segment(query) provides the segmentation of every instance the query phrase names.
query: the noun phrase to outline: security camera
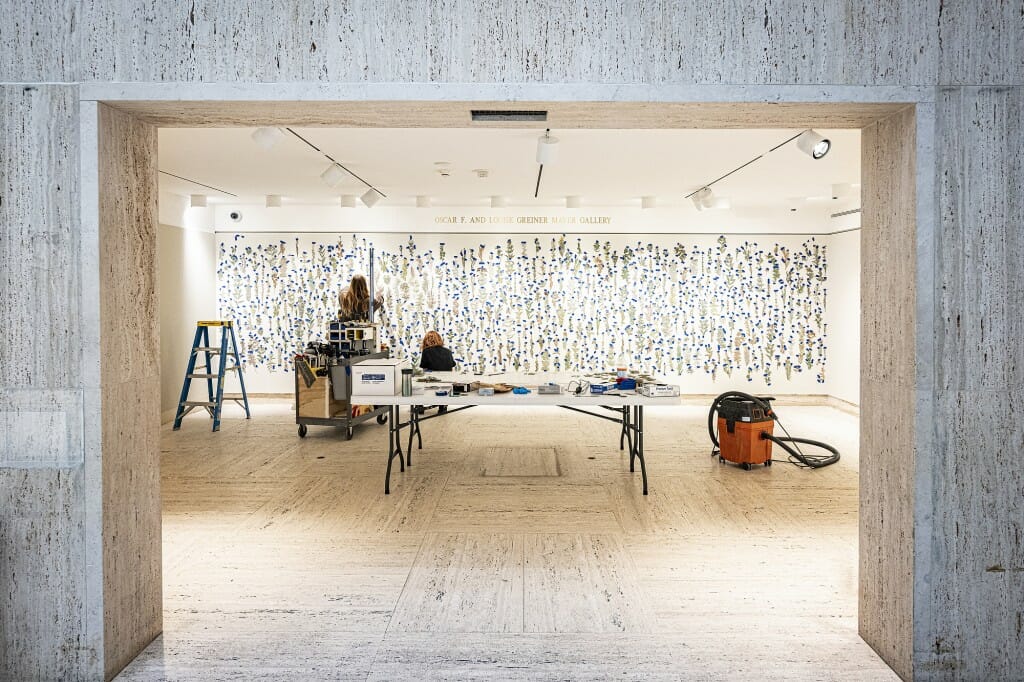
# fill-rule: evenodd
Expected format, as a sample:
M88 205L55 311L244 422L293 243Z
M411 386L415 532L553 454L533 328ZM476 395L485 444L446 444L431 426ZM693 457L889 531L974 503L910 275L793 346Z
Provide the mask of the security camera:
M241 212L237 211L231 211L229 215L230 220L236 223L242 221L242 216Z

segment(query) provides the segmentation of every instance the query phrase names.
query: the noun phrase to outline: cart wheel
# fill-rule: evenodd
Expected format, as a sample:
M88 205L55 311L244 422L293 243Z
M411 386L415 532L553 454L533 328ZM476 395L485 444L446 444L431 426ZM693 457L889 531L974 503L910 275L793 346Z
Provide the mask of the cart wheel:
M720 457L718 459L719 463L724 464L725 460L726 459L722 456L718 456Z
M773 466L772 465L772 460L768 459L770 460L766 460L765 465L767 467Z
M381 414L377 415L376 419L377 423L382 425L388 422L388 416L385 412Z
M307 426L304 424L298 424L298 436L301 438L305 438L307 434Z
M346 432L346 440L351 440L354 434L354 427L350 426L348 426Z
M748 471L751 469L751 465L749 462L745 462L741 465L743 469Z

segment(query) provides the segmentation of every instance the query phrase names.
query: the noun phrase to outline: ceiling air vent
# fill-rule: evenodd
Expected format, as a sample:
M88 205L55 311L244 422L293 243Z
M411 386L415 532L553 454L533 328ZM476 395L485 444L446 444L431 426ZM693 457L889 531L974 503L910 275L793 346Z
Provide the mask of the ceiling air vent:
M473 121L486 122L543 122L547 120L547 110L541 110L520 111L510 110L471 110L471 116Z

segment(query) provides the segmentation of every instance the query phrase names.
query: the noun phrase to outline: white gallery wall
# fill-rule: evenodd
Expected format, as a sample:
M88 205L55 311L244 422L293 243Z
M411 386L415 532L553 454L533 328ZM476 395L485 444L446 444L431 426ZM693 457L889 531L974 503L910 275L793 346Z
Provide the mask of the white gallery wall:
M531 370L564 370L575 361L598 369L620 363L627 354L649 371L654 352L660 352L662 361L682 349L683 371L659 371L692 393L715 393L733 389L780 394L831 395L852 403L858 403L859 367L859 230L830 235L837 225L818 214L782 211L764 216L729 216L732 211L686 216L679 209L501 210L467 208L419 210L404 208L342 210L336 207L294 206L281 209L218 206L212 209L185 209L179 223L191 222L196 236L183 229L161 228L169 248L161 248L161 286L169 295L162 306L164 419L173 413L196 320L213 315L239 317L239 331L246 356L246 387L253 393L289 394L294 386L287 359L308 340L324 337L323 322L336 305L336 295L352 272L365 272L369 244L377 248L378 285L389 298L385 320L402 339L393 338L394 352L417 358L415 344L424 329L438 326L467 365L500 357L503 365L492 363L486 369L513 369L510 354L536 358ZM743 314L749 328L741 336L708 334L708 338L736 348L705 350L664 345L674 333L667 326L645 356L617 343L616 337L633 335L635 326L620 335L615 324L638 325L652 314L641 301L610 316L598 308L578 312L596 320L612 317L612 322L586 337L588 353L570 357L543 346L542 335L559 336L564 350L574 334L587 330L587 320L558 321L549 315L545 324L518 323L528 334L500 344L487 342L487 334L466 334L467 327L494 325L495 319L465 326L463 317L488 313L486 305L460 307L454 320L423 313L425 304L437 314L439 303L428 292L444 290L447 275L416 290L423 271L438 279L438 268L461 263L459 253L479 257L481 267L535 260L531 267L603 268L602 259L612 260L650 248L668 257L650 259L627 276L618 262L615 275L627 289L642 289L667 276L657 268L681 266L673 252L678 245L693 259L695 250L737 260L744 243L767 254L780 246L792 255L820 247L823 267L821 334L822 353L810 347L819 331L792 338L788 366L779 339L768 350L781 356L767 378L757 362L745 362L745 350L765 350L758 326L763 312L732 306L731 295L711 304L705 316ZM226 287L246 286L245 278L267 269L262 286L273 279L267 252L288 254L276 265L296 269L277 294L291 295L290 316L299 302L310 309L300 315L309 323L280 325L270 333L275 311L271 292L226 294ZM665 326L673 318L661 315L661 308L684 304L683 295L711 298L729 291L720 287L691 292L685 287L676 291L658 290L657 324ZM748 232L724 235L727 253L721 254L720 233L692 234L741 221ZM315 274L294 266L304 251L310 260L319 249L321 262ZM404 276L381 265L382 255L392 261L400 256L407 270ZM801 301L814 327L814 296ZM564 254L576 250L588 257L567 263ZM231 300L251 296L244 311L235 307ZM505 302L505 318L518 315L511 300ZM486 288L463 289L463 296L481 295ZM608 305L612 290L594 300ZM229 219L231 211L243 213L241 222ZM181 268L190 275L176 278L170 273ZM438 259L443 243L447 266ZM690 331L700 330L699 313ZM504 256L510 241L514 259ZM589 282L604 281L594 271ZM776 330L792 336L793 328Z
M829 366L828 394L849 403L860 405L860 344L859 321L861 316L860 297L860 274L861 234L858 215L857 226L828 236L829 254L829 279L830 283L826 317L828 325Z
M157 238L161 349L161 414L163 422L173 419L193 341L196 321L204 319L215 319L217 315L216 292L216 239L213 229L213 208L189 208L187 198L162 192L159 197L159 228ZM196 382L195 392L204 382Z

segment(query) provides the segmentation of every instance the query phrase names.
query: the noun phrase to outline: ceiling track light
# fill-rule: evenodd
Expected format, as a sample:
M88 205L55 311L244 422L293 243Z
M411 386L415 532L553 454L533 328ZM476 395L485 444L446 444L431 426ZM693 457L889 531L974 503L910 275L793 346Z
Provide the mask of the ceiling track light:
M692 199L697 194L706 191L710 191L710 187L715 184L752 164L785 145L795 140L800 149L816 160L823 158L831 148L831 141L810 128L787 139L763 153L744 163L723 175L691 192L683 197ZM697 210L702 210L699 205Z
M260 147L268 151L274 147L279 141L285 137L285 133L278 127L261 127L252 132L251 137L256 143Z
M265 196L265 206L269 208L278 208L282 206L282 199L281 195L270 194Z
M829 152L831 145L831 141L813 130L809 129L803 132L796 137L797 147L802 151L816 160L823 158Z
M320 174L321 180L330 187L335 188L344 179L345 173L337 164L333 163Z
M550 129L547 129L544 135L538 138L538 142L536 156L537 163L543 165L553 163L555 160L559 139L550 135Z
M546 129L545 133L538 140L536 159L539 165L534 197L537 198L539 194L539 189L543 171L545 164L552 163L555 159L559 139L550 135L550 129Z
M371 188L364 193L360 198L360 200L367 208L371 208L379 202L383 195L375 189Z
M386 198L386 195L364 179L342 164L328 154L291 128L287 126L284 130L290 133L312 149L320 154L332 164L320 176L323 181L333 188L348 174L360 182L379 196L378 198Z
M695 207L699 212L711 206L713 202L713 194L709 187L704 187L691 195L690 197Z

